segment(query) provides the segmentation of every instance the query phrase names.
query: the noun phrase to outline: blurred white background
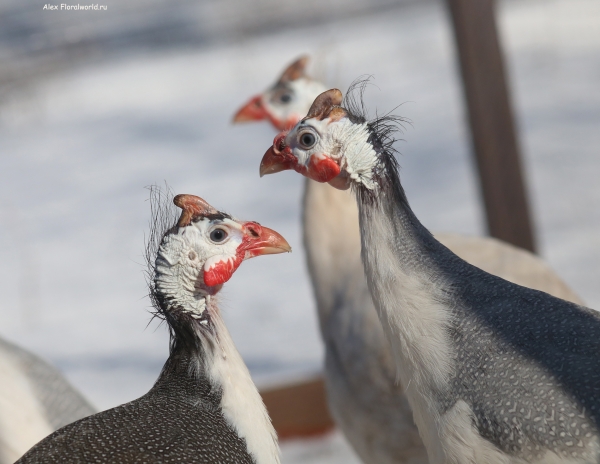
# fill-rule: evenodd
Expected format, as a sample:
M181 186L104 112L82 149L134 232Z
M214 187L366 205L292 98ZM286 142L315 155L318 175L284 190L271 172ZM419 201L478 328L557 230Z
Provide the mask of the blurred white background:
M251 96L271 84L288 63L304 52L313 56L312 74L341 89L362 74L375 76L365 98L372 113L392 110L412 120L398 144L402 179L412 206L422 222L434 232L485 233L473 166L449 20L442 2L377 1L327 2L157 1L106 1L107 12L51 12L42 10L43 3L0 0L0 239L0 334L53 362L101 410L137 398L151 387L168 353L167 330L150 319L142 256L149 217L147 185L168 183L175 193L193 193L240 218L259 221L285 235L295 252L246 262L221 294L222 309L233 337L259 386L306 376L320 370L322 353L311 292L305 271L299 224L301 177L293 173L258 179L258 164L276 132L266 123L232 127L232 113ZM600 309L600 91L600 3L596 0L499 0L498 16L521 141L528 187L541 254L590 306ZM338 434L310 443L285 443L284 462L356 462Z

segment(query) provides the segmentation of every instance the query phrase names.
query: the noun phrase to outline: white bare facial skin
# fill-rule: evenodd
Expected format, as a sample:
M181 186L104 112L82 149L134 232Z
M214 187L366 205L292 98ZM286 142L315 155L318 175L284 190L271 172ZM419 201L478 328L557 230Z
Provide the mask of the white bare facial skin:
M204 283L203 271L209 271L222 262L233 262L236 258L236 252L243 239L242 225L228 218L212 220L203 217L200 221L192 223L165 237L159 250L156 265L156 290L168 299L172 307L185 308L194 318L200 318L206 307L206 297L210 297L211 291ZM222 233L225 237L221 240L215 240L220 238Z
M285 141L300 164L307 167L312 156L318 160L327 157L337 162L342 170L352 182L363 185L370 190L377 188L372 176L380 163L373 147L368 141L369 136L369 130L366 123L358 124L353 123L347 118L343 118L338 121L332 121L329 117L322 120L311 118L303 121L295 126L286 137ZM309 148L302 145L302 136L305 131L310 131L317 137L314 145Z
M285 142L291 148L294 155L302 166L307 167L312 157L318 160L327 157L337 162L343 172L352 182L363 185L371 190L376 188L376 184L373 180L374 173L379 165L379 161L375 151L368 141L370 134L366 123L359 124L353 123L346 117L339 120L333 121L330 117L322 120L314 118L305 120L295 126L286 137ZM316 140L313 146L305 146L302 142L302 135L307 132L313 133Z

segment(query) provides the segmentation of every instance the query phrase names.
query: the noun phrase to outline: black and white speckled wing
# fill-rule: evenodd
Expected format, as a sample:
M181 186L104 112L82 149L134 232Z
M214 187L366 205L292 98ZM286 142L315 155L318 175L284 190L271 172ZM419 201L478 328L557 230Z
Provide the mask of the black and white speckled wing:
M541 459L548 450L566 458L584 459L594 463L600 456L598 444L600 424L600 317L595 311L554 297L542 292L518 286L472 267L457 284L457 297L455 302L456 320L451 336L453 344L458 348L457 370L452 385L448 408L461 399L470 405L480 434L506 453L532 460Z

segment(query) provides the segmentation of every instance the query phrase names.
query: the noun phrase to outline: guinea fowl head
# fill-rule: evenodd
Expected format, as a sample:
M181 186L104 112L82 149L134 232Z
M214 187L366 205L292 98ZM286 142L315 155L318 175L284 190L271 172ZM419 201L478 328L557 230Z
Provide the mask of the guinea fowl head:
M160 314L164 316L174 316L174 313L184 313L201 320L206 309L207 301L221 289L244 260L257 256L291 251L291 247L280 234L255 222L240 221L223 212L218 211L201 198L193 195L177 195L173 201L182 211L178 221L164 233L157 249L151 285L153 298Z
M315 181L326 182L339 189L343 190L353 186L364 191L374 191L385 167L397 168L393 146L394 139L392 135L402 118L388 115L368 122L362 113L362 108L349 109L342 107L342 93L337 89L331 89L319 95L313 103L307 115L290 130L282 132L275 137L273 144L264 155L260 167L260 176L291 169ZM358 107L355 100L347 100L348 106ZM357 83L362 94L364 80Z
M325 89L321 83L310 78L304 73L309 60L308 56L302 56L288 66L276 83L264 92L255 96L238 111L233 119L233 123L265 120L269 120L274 127L279 130L284 130L294 126L305 114L314 98Z

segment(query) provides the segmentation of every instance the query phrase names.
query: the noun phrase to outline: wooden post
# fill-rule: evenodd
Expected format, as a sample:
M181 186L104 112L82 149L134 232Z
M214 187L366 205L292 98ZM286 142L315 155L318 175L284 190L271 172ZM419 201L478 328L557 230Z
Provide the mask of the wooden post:
M323 434L333 429L335 425L329 413L324 383L322 378L316 378L311 380L291 385L261 391L261 395L271 418L274 427L280 439L307 437Z
M462 74L463 88L467 103L473 146L486 212L489 235L535 253L535 241L521 169L518 142L514 124L503 60L497 33L493 0L447 0L452 19Z

